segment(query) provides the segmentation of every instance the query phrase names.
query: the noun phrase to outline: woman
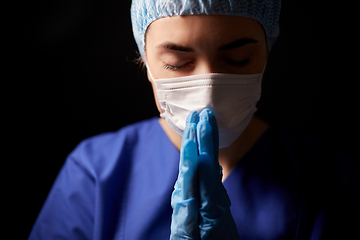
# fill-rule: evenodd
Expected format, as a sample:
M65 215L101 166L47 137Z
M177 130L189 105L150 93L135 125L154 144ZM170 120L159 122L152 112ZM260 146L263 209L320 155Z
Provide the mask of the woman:
M35 224L29 239L169 239L199 239L311 239L320 239L336 232L329 228L335 226L345 235L348 217L346 209L352 209L353 182L350 161L339 164L337 156L323 146L279 128L270 126L253 116L256 110L255 105L260 96L261 78L266 64L267 54L278 34L279 1L160 1L135 0L132 6L132 19L135 39L142 57L147 67L149 79L153 86L155 99L162 119L152 119L131 125L113 133L104 134L85 140L70 154L57 179ZM219 162L223 169L221 177ZM342 206L341 212L337 206Z

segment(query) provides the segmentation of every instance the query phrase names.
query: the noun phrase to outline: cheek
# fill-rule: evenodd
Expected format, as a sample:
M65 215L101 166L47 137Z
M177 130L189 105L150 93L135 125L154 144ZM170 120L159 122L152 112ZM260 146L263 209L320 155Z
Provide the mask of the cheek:
M163 61L158 57L154 48L151 44L148 44L147 49L146 55L147 63L148 78L151 82L151 75L154 79L160 79L165 78L167 77L162 75L164 69L163 65L164 65Z
M159 112L161 113L165 112L161 109L157 96L156 87L152 80L151 79L149 72L150 71L147 71L148 79L152 86L154 96L156 104L157 107Z

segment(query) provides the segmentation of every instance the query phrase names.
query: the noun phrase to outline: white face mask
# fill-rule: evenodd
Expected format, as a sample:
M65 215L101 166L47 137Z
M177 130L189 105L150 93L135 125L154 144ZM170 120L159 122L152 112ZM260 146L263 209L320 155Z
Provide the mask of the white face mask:
M210 109L214 114L217 121L219 133L219 148L229 147L240 135L247 126L256 110L256 102L260 99L262 74L253 74L249 75L241 74L226 74L214 73L173 78L163 79L155 79L149 74L156 86L157 96L160 106L164 112L160 116L165 119L170 127L182 137L185 128L187 115L193 111L201 112L205 108Z

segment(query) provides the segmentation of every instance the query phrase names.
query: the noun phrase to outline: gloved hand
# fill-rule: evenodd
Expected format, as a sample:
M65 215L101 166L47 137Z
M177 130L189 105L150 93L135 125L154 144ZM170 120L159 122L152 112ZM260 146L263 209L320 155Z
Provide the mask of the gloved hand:
M187 119L181 145L180 154L179 174L172 195L171 203L173 210L171 226L171 234L170 239L210 239L214 240L219 239L240 239L233 219L230 210L230 200L222 183L222 169L218 162L218 130L215 117L210 110L204 109L199 115L195 112L190 113Z

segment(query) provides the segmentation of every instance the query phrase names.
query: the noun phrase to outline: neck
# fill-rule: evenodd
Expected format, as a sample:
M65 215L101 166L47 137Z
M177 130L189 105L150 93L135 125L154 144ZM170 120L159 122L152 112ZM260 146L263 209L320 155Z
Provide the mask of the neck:
M225 180L231 171L247 152L248 152L267 129L269 125L256 117L254 116L244 131L229 147L225 148L221 148L219 151L219 163L223 169L223 181ZM160 118L159 122L164 131L176 148L180 151L181 143L181 138L176 132L171 129L164 119Z

